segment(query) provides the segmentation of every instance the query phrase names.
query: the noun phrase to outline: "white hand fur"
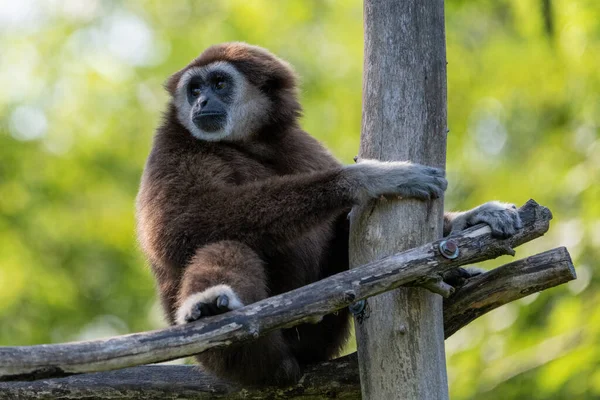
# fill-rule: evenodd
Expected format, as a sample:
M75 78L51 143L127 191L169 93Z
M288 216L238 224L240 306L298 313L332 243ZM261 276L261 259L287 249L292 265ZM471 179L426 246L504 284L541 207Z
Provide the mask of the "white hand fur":
M210 287L204 291L195 293L187 297L178 308L176 315L176 324L183 324L194 321L201 318L222 313L243 307L244 305L232 288L229 285L221 284Z

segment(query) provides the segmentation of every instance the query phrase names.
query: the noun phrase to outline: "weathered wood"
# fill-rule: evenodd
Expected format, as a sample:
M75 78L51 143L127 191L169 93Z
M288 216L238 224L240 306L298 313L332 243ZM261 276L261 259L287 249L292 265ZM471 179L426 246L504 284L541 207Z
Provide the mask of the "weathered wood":
M30 382L0 382L0 400L37 399L69 400L74 399L142 399L146 400L189 399L201 400L216 399L232 400L237 399L336 399L349 400L360 399L360 388L356 353L342 358L308 367L299 383L286 388L272 387L242 388L234 386L202 372L198 367L187 365L155 365L135 367L116 371L93 373L53 379L47 379Z
M198 367L176 365L159 365L135 367L116 371L76 375L64 378L46 379L29 382L0 382L0 399L118 399L232 399L247 398L258 399L361 399L360 384L356 353L334 360L307 368L299 384L284 388L263 387L241 389L201 372ZM444 315L445 337L449 336L474 319L493 309L523 296L553 287L576 278L567 250L559 248L505 265L472 279L444 303Z
M512 247L534 239L542 235L548 230L551 212L531 200L519 210L525 227L512 237L505 240L492 238L488 226L481 225L468 229L453 237L462 252L456 260L449 260L440 255L438 240L333 276L296 290L266 299L231 312L208 318L192 323L149 332L126 335L106 339L72 343L9 347L0 347L0 380L23 380L109 370L170 360L200 353L210 348L227 346L234 342L239 342L256 338L273 330L297 325L338 310L356 301L417 281L424 276L429 277L455 267L497 257L510 252Z
M576 279L576 274L569 254L566 248L560 247L508 264L472 278L452 296L444 300L444 333L447 338L476 318L498 307L536 292Z
M446 63L443 0L364 0L364 38L363 117L359 157L383 160L406 160L439 167L445 167L447 126L446 109ZM370 317L357 320L356 329L363 398L376 400L397 398L425 400L442 400L448 398L442 319L442 298L422 288L404 288L369 299ZM443 199L438 199L429 204L410 200L380 203L375 207L353 214L350 243L351 266L356 267L399 251L421 245L442 236ZM425 286L435 292L449 294L449 287L429 282Z

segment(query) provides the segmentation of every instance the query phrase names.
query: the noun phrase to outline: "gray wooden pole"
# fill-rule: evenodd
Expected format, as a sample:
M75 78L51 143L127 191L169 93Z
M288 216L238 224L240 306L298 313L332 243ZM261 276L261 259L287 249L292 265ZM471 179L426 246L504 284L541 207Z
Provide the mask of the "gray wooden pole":
M443 0L364 0L364 31L365 35L362 130L359 157L383 160L406 160L439 167L445 167L447 125L446 110L446 63ZM441 296L419 288L402 288L368 299L366 310L355 320L363 398L367 400L395 399L440 400L448 398ZM413 248L440 237L442 233L443 199L438 199L429 203L412 200L380 201L352 213L350 248L351 267L355 267L405 249Z

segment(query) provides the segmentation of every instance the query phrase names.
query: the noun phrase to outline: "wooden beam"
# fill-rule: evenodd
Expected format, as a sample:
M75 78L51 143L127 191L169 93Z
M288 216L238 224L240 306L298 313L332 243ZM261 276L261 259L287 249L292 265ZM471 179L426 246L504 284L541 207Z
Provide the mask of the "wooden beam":
M443 0L364 0L364 38L363 117L359 158L410 161L443 168L445 164L447 128L446 107L446 61ZM448 398L443 329L442 298L422 288L404 288L369 299L370 316L355 321L363 397L368 400L400 398L410 400L443 400ZM419 246L442 236L443 198L429 204L412 200L381 202L353 214L350 242L351 266L356 267L399 251ZM447 295L451 288L431 279L424 284L429 290Z
M360 399L360 388L356 355L353 354L336 360L308 367L299 383L289 387L266 387L242 388L234 386L202 372L198 367L189 365L157 365L141 366L114 371L93 373L60 378L39 380L32 382L0 382L0 400L33 399L71 400L76 399L132 399L155 400L192 399L196 400L225 399L311 399Z
M182 365L156 365L135 367L114 371L77 375L61 378L22 382L0 382L0 400L25 399L48 399L65 400L93 398L98 399L205 399L232 399L247 398L258 399L332 399L361 399L360 383L356 353L332 361L310 366L297 384L284 388L267 387L255 388L240 388L203 373L196 366ZM558 248L502 266L472 279L444 303L444 316L445 336L448 337L467 323L491 310L516 299L575 279L575 274L568 252L563 248Z

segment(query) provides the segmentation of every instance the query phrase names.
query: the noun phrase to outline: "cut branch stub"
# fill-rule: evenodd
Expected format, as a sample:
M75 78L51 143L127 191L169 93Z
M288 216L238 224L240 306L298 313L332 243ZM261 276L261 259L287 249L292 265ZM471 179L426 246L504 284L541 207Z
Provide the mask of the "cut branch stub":
M444 301L444 330L446 339L476 318L498 307L536 292L576 279L576 274L569 254L566 248L562 247L507 264L483 274L469 279L466 285L457 290L454 295Z

